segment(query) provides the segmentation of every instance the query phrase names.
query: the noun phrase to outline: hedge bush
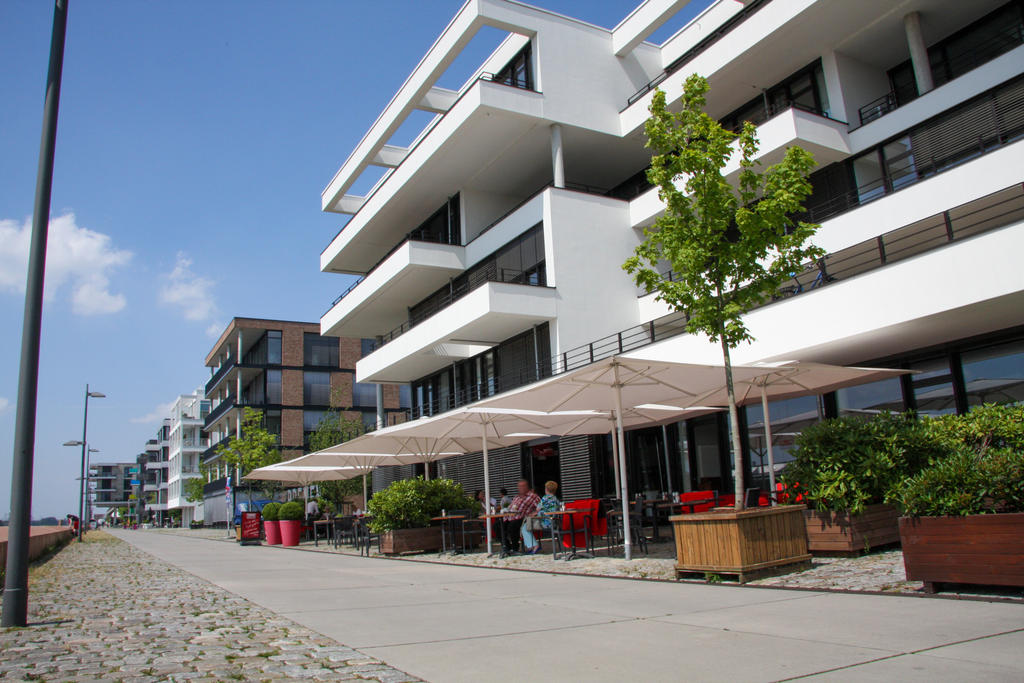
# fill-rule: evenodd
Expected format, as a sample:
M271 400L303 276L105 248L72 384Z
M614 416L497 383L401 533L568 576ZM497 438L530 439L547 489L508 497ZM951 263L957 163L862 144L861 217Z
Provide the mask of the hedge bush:
M928 420L917 420L910 414L882 413L870 419L855 416L826 420L806 428L796 439L795 460L789 463L781 478L791 499L802 495L802 500L822 511L862 513L866 506L885 502L892 489L908 476L916 473L932 461L949 454L948 443L933 430Z
M478 509L478 503L463 490L462 486L448 479L436 479L428 481L418 478L394 482L385 489L374 494L366 506L372 516L371 529L378 533L403 529L428 527L432 518L440 515L442 510L471 510L475 515Z
M275 502L269 502L263 506L261 512L263 521L278 521L279 519L280 504Z
M278 518L283 521L300 520L304 518L304 511L302 503L298 501L291 501L281 505L278 511Z
M945 416L931 420L931 426L948 443L951 453L903 481L890 492L889 500L909 516L963 516L975 514L1024 512L1024 406L985 405L963 416Z

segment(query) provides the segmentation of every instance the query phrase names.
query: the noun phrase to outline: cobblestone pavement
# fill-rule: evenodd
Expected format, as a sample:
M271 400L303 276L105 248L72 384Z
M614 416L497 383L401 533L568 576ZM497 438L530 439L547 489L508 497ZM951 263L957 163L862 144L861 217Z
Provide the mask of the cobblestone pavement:
M83 544L71 544L46 563L33 569L30 580L30 628L0 630L0 681L122 681L126 683L154 681L272 681L302 679L320 681L367 679L395 683L417 679L275 614L158 559L100 531L89 533Z

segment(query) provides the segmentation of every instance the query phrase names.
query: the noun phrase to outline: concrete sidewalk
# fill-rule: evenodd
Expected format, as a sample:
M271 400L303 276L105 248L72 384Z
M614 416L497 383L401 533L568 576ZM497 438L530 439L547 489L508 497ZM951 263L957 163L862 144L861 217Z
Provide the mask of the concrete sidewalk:
M725 586L660 583L458 567L315 553L268 547L252 547L145 531L113 533L149 553L323 634L425 680L478 682L493 677L510 680L721 680L766 681L808 676L822 680L1024 680L1024 605L890 596L832 594Z

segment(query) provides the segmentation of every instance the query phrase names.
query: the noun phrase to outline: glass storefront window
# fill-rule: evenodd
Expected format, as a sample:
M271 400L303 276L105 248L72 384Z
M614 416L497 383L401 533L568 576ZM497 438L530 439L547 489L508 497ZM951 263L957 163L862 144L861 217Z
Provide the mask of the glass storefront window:
M1012 404L1024 401L1024 342L1019 341L962 353L962 366L968 406L973 407L988 403Z
M820 396L814 395L769 402L769 413L771 421L773 456L777 477L789 462L793 460L791 453L795 445L796 438L802 430L824 418ZM767 490L770 482L764 426L764 417L761 403L746 406L748 438L751 460L752 486L754 483Z
M900 412L904 411L904 405L901 384L899 378L891 378L867 384L841 389L836 392L836 398L839 416L861 415L868 417L883 411Z
M950 414L956 412L956 405L952 375L947 358L940 358L911 365L909 368L918 372L910 377L918 413L924 415L933 415Z

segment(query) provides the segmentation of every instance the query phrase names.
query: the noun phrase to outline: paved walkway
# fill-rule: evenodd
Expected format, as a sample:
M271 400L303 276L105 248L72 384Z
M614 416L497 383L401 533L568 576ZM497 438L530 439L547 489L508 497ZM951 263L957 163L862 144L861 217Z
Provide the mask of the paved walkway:
M647 582L438 565L263 547L250 547L159 532L115 532L140 548L315 631L409 673L431 681L544 680L782 680L798 677L845 681L895 679L911 681L969 680L1016 681L1024 680L1024 605L893 596L836 594L746 587Z
M412 677L198 578L103 532L89 532L83 544L73 543L44 564L33 569L30 578L30 628L0 630L0 681L121 681L125 683L160 681L274 681L304 679L328 681L370 679L388 683L410 681ZM222 547L198 540L194 544Z

